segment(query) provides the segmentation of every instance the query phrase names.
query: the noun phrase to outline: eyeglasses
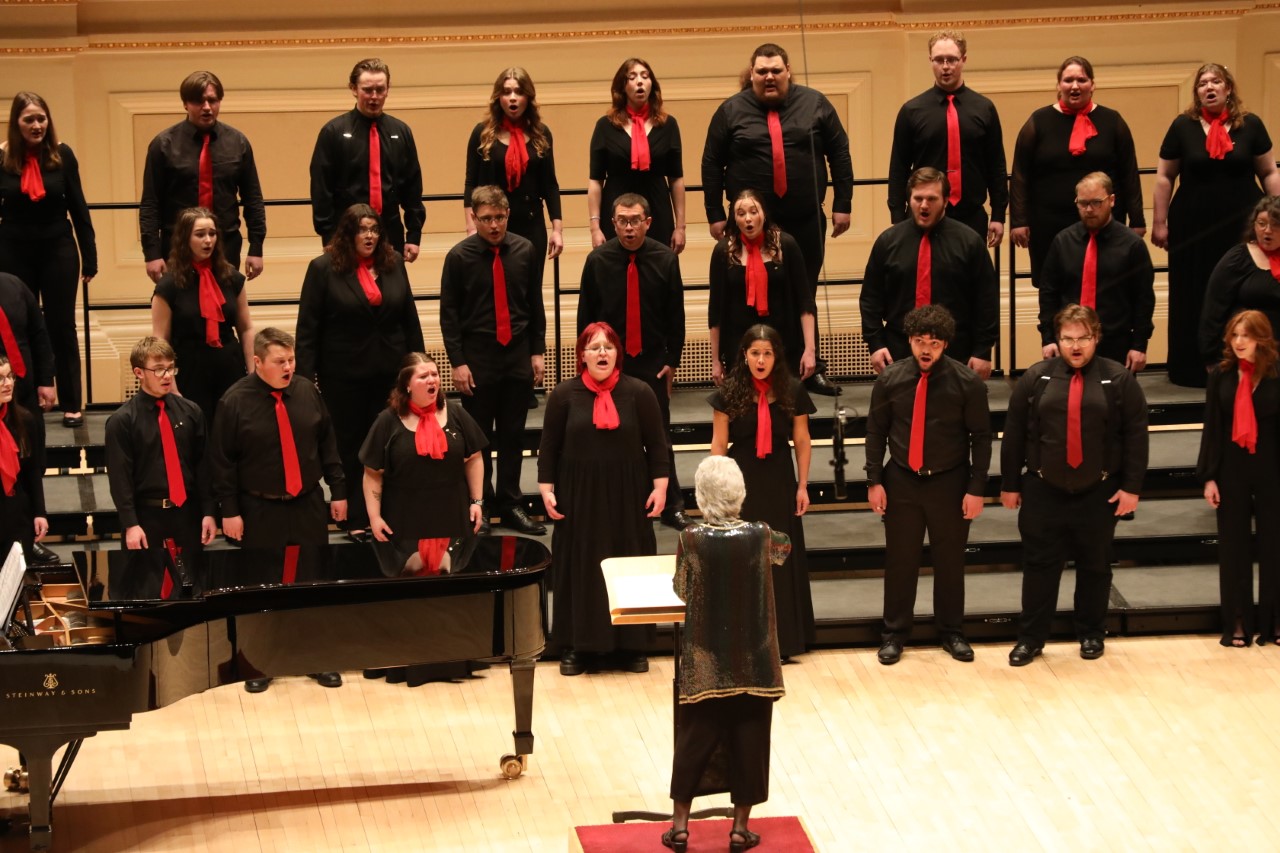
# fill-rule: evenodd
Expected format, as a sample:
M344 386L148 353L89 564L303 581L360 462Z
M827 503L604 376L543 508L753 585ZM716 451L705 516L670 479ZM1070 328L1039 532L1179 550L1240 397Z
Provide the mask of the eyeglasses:
M627 217L621 216L614 217L615 224L619 227L638 227L644 224L648 218L643 216L633 216Z
M164 378L170 376L176 376L180 370L175 366L166 366L168 367L147 368L147 367L139 368L145 371L151 373L158 378Z
M509 217L505 214L501 214L499 215L490 215L477 217L477 221L485 225L501 224L507 221Z
M938 351L944 348L945 342L937 340L927 340L918 337L910 339L911 346L933 351Z
M1075 203L1077 207L1083 210L1092 210L1101 208L1107 202L1110 196L1099 199L1076 199Z
M946 56L940 56L936 57L931 57L931 61L933 64L946 67L947 66L959 65L963 59L962 57Z
M588 346L584 348L584 353L597 354L601 354L615 352L617 348L612 344L607 343L605 344L599 344Z
M1091 344L1095 341L1095 337L1091 335L1080 337L1059 337L1059 343L1065 347L1084 346Z
M382 229L378 226L361 226L358 230L358 235L380 235Z
M16 376L12 373L0 376L0 384L16 383Z
M1260 217L1254 220L1254 225L1258 230L1267 231L1276 230L1279 226L1266 218Z

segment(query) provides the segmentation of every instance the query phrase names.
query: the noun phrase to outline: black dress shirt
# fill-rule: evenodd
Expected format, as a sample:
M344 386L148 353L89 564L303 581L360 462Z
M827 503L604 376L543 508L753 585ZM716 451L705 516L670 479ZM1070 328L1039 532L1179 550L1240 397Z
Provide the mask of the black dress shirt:
M352 204L369 202L369 138L371 121L355 108L325 123L318 135L310 164L310 190L314 230L327 245L342 215ZM382 194L382 227L399 252L406 243L419 246L426 217L422 196L422 175L415 141L408 124L384 113L377 120L380 138Z
M81 257L82 275L95 276L98 271L95 233L90 217L75 156L67 145L59 143L58 150L62 167L55 169L40 167L46 195L37 203L21 190L21 176L0 169L0 239L26 243L61 237L70 233L73 226Z
M138 526L137 503L141 500L169 498L169 484L159 429L157 399L141 390L109 417L105 429L108 478L111 493L122 527ZM215 510L207 475L203 469L206 441L206 430L202 414L198 406L182 397L170 393L164 397L166 413L172 427L188 501L197 501L202 508L201 515L213 515Z
M523 235L534 218L541 224L543 205L545 201L548 218L552 220L562 219L560 191L555 166L551 130L544 127L548 148L541 157L526 136L527 167L520 184L513 189L508 190L505 161L508 145L496 139L486 160L480 150L480 140L484 122L474 127L467 146L463 206L471 208L471 194L476 187L490 185L497 186L507 195L510 208L510 226Z
M512 338L506 347L497 343L493 288L493 253L491 244L478 234L471 235L453 247L446 256L443 267L439 310L442 336L452 367L468 365L479 381L493 381L507 371L519 371L518 376L527 375L530 368L528 357L545 353L546 320L540 281L535 281L532 244L526 239L508 231L500 247L507 292Z
M612 326L624 343L619 363L625 373L650 380L667 365L674 370L679 367L685 336L685 318L682 280L677 256L670 248L647 237L635 255L639 278L642 352L634 357L625 352L627 323L627 272L632 254L615 237L591 251L586 260L581 278L577 318L578 335L592 322L603 321Z
M980 210L990 195L992 221L1003 222L1008 204L1007 168L1000 120L994 104L987 98L963 85L952 94L935 85L904 104L900 109L895 123L888 175L888 203L893 223L908 219L906 182L914 170L928 166L946 173L948 160L947 106L949 93L953 95L959 123L961 156L961 198L958 207L963 211Z
M1120 361L1129 350L1145 351L1154 329L1153 318L1155 302L1153 265L1144 240L1113 217L1097 234L1096 310L1102 324L1104 352ZM1084 258L1090 234L1081 221L1059 233L1053 242L1045 262L1039 289L1039 327L1043 344L1053 343L1055 339L1053 317L1064 305L1080 302Z
M44 318L36 298L29 288L17 277L7 273L0 273L0 306L9 322L26 368L26 380L34 382L34 386L45 387L54 385L54 360L51 342L46 329ZM11 354L5 351L4 344L0 339L0 352L12 358Z
M285 494L285 477L273 389L254 373L239 380L226 392L217 409L208 447L208 467L213 498L219 502L222 516L241 516L240 496L246 492L277 496ZM346 500L347 488L331 425L329 413L314 383L296 374L284 391L283 399L290 422L300 466L303 493L315 488L323 477L329 488L331 500Z
M1139 495L1148 463L1149 446L1147 401L1136 378L1120 364L1105 358L1095 357L1081 370L1085 381L1081 409L1083 464L1073 469L1066 462L1067 409L1070 381L1074 372L1061 356L1032 365L1017 381L1010 400L1001 447L1002 491L1021 492L1023 473L1041 476L1045 482L1061 490L1076 493L1092 488L1105 478L1115 480L1115 488Z
M927 385L923 471L936 475L966 465L969 471L968 494L982 497L985 493L991 455L992 440L986 386L977 373L962 364L946 359L938 359L931 370ZM882 484L886 445L894 463L910 471L908 464L916 388L921 372L915 358L907 358L890 364L874 382L867 424L865 469L870 486Z
M770 109L748 88L725 100L711 117L702 159L702 181L709 224L726 220L726 212L721 200L731 200L748 187L759 192L772 219L802 219L816 212L825 196L829 166L833 190L832 212L850 213L853 187L853 173L847 134L835 109L822 92L793 82L783 103L778 107L788 182L787 193L781 201L774 195L772 148L767 115Z
M932 304L945 306L955 318L956 332L945 353L966 364L970 356L989 361L999 330L998 282L991 259L982 239L972 229L945 215L930 232ZM872 246L859 299L863 336L871 353L887 347L895 361L910 357L910 347L903 329L904 316L914 308L919 247L924 232L910 219L885 230Z
M139 210L139 221L144 258L148 261L167 258L175 220L182 209L198 206L199 164L205 133L189 121L184 120L158 134L149 145L144 166L142 195ZM248 256L261 258L266 234L266 217L263 196L251 145L243 132L217 121L209 132L213 180L213 210L220 233L224 234L239 231L241 204L248 233Z

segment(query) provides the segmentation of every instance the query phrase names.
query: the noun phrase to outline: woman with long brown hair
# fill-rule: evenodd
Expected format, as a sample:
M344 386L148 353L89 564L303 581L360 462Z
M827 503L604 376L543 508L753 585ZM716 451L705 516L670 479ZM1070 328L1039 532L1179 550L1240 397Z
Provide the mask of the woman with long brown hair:
M1277 377L1277 346L1271 323L1261 311L1247 310L1235 314L1225 326L1221 361L1209 372L1203 432L1197 474L1204 483L1204 499L1217 510L1222 628L1221 645L1239 647L1250 646L1256 629L1262 643L1276 643L1280 598L1280 526L1275 522L1280 510L1280 381ZM1259 599L1255 623L1253 592L1252 528L1256 520L1259 565Z
M34 414L25 409L14 400L16 376L8 358L0 354L0 563L6 557L14 542L21 543L30 563L35 543L43 539L48 530L42 479L45 468L45 455L42 432L37 428ZM42 558L36 562L49 562Z
M12 102L7 133L0 162L0 271L17 275L40 300L54 351L57 394L64 426L73 427L83 424L80 356L75 311L80 282L86 284L98 273L95 235L80 178L78 163L70 147L59 142L49 107L40 94L19 91Z

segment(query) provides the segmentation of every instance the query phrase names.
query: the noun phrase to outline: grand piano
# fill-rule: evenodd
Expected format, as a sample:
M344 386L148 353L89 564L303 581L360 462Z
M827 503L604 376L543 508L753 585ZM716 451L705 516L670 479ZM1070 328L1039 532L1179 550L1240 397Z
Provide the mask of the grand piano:
M85 739L101 731L128 729L134 713L155 710L211 688L255 678L445 662L485 661L510 663L515 713L514 750L499 758L499 769L509 778L520 776L533 749L532 712L535 661L544 649L543 577L551 557L541 542L514 536L487 536L442 542L432 556L398 552L386 543L293 547L284 551L210 550L189 563L173 552L92 551L75 553L74 566L48 572L26 571L16 547L0 576L0 613L6 621L0 643L0 742L17 748L26 763L5 775L10 789L29 788L30 848L48 849L52 841L52 805ZM53 757L65 744L66 748L55 773Z

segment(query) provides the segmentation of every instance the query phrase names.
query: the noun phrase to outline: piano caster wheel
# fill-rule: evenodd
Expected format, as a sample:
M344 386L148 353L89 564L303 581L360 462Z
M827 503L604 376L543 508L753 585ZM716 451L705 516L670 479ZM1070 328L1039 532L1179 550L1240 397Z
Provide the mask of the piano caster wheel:
M4 785L6 790L16 793L24 793L28 791L28 773L25 767L20 768L11 768L4 773Z
M500 769L506 779L515 779L522 775L527 765L527 756L523 755L506 754L500 760Z

